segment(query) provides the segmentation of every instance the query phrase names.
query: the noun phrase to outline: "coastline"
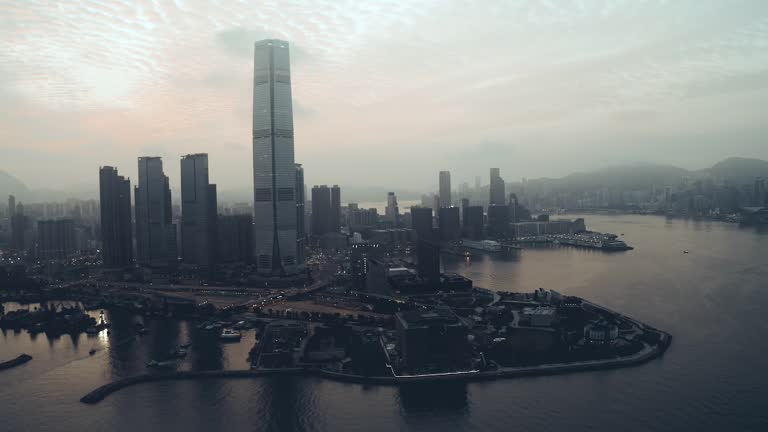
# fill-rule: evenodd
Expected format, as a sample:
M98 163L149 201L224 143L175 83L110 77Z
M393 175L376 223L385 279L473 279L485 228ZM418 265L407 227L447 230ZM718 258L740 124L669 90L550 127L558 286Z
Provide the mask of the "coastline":
M546 364L535 366L499 368L495 370L461 374L443 374L408 377L366 376L340 373L316 368L298 368L243 370L186 371L137 375L108 383L91 391L80 399L81 403L96 404L111 394L124 388L142 383L175 380L236 378L255 378L268 376L289 375L314 376L336 381L382 385L402 385L415 382L422 383L450 381L462 381L466 382L558 374L636 366L661 356L670 345L672 336L661 331L662 337L658 344L653 346L647 345L639 352L626 357L570 363Z

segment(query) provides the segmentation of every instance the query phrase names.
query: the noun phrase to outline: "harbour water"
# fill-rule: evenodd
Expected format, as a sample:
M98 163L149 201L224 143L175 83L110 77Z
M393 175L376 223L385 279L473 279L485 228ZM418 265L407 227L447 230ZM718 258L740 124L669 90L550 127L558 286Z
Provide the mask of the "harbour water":
M432 431L455 430L587 431L602 430L645 431L753 431L768 430L768 374L764 373L768 336L768 231L718 222L700 222L651 216L586 216L589 229L615 233L636 248L631 251L610 253L569 247L545 246L499 255L476 254L468 261L459 256L443 256L446 270L465 274L479 286L497 290L531 291L539 287L577 295L619 311L673 334L673 344L662 358L633 368L477 383L431 384L397 388L332 382L316 378L276 377L252 380L211 380L149 383L123 389L95 405L80 404L79 398L94 388L113 379L146 372L145 361L164 354L181 343L192 342L190 354L177 366L181 369L245 368L254 334L246 332L240 344L223 344L205 338L190 323L165 320L145 320L149 335L136 338L130 330L133 317L107 314L115 325L109 335L49 338L8 331L0 334L0 359L12 358L25 351L35 358L23 366L0 372L0 431L139 430L355 430L378 431L407 430Z

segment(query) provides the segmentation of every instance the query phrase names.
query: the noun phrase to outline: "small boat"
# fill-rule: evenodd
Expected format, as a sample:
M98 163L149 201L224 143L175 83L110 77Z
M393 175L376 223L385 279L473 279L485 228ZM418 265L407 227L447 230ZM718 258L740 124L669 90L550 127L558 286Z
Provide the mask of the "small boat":
M190 342L182 344L181 343L180 348L186 349L188 348L193 344Z
M96 350L97 349L93 348L89 351L89 355L94 355L96 352Z
M150 368L157 367L168 367L172 366L176 364L176 362L171 360L166 361L162 361L150 360L150 361L146 363L146 367Z
M683 252L684 254L688 254L690 252L688 250L684 250Z
M149 330L145 327L141 327L137 329L137 333L140 335L145 335L149 333Z
M174 358L182 358L186 356L187 354L187 350L183 348L179 348L175 350L171 350L169 354L169 357Z
M223 341L240 341L240 340L242 336L240 332L235 331L231 329L224 329L221 334L220 333L219 339Z

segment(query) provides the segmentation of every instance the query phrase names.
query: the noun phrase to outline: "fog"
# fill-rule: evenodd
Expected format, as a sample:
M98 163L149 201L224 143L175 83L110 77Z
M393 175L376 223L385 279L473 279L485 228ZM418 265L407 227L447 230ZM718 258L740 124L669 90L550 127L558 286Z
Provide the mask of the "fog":
M179 155L198 152L210 153L211 180L224 190L251 186L252 43L270 36L291 42L296 161L304 165L306 182L434 191L439 170L451 170L454 185L480 175L486 183L489 166L500 167L505 180L555 176L628 162L659 162L691 169L703 168L732 155L768 159L766 108L768 104L768 3L764 1L671 1L493 2L479 1L371 2L326 0L256 4L129 1L91 2L4 2L0 7L0 168L33 188L97 188L99 165L115 165L122 174L135 178L138 155L162 156L171 182L178 186Z

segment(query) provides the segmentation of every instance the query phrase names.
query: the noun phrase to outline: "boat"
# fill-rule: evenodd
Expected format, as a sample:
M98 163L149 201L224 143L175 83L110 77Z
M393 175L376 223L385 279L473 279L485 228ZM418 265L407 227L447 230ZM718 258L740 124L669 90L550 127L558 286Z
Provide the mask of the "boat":
M137 329L137 333L140 335L145 335L149 333L149 330L145 327L141 327Z
M688 254L690 252L688 250L684 250L683 252L684 254Z
M150 368L159 367L170 367L175 365L176 363L175 361L171 360L166 361L162 361L150 360L150 361L146 363L146 367Z
M240 340L242 336L240 332L235 331L231 329L224 329L221 334L220 333L219 339L223 341L240 341Z
M171 350L169 354L169 357L174 358L182 358L186 356L187 354L187 350L183 348L179 348L175 350Z
M97 349L93 348L89 351L89 355L94 355L96 352L96 350Z
M180 348L186 349L188 348L193 344L190 342L182 344L181 343Z
M462 246L473 249L476 249L488 252L498 252L502 250L501 244L497 242L492 240L487 240L477 241L466 239L462 239Z

